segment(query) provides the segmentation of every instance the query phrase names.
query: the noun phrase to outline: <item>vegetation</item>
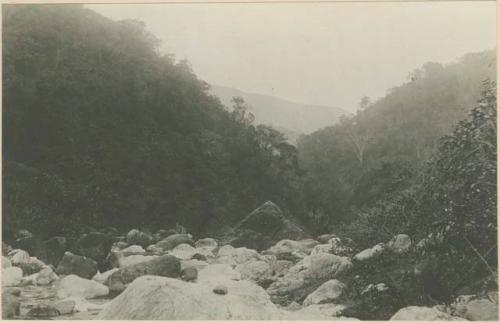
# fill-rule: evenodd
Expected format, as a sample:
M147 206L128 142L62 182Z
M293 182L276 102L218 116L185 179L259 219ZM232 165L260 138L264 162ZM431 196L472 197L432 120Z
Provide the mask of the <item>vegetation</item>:
M298 171L295 148L287 144L279 133L266 127L254 127L246 117L243 102L236 102L236 108L232 114L214 97L207 94L207 85L195 77L187 62L175 62L173 58L159 53L157 39L146 31L142 23L135 21L112 21L78 5L17 5L4 7L3 49L4 195L4 237L10 240L18 229L26 228L44 237L60 234L70 236L72 231L92 227L112 226L125 230L136 226L172 227L177 223L184 225L193 233L226 224L230 225L267 200L272 200L295 213L300 201L296 196Z

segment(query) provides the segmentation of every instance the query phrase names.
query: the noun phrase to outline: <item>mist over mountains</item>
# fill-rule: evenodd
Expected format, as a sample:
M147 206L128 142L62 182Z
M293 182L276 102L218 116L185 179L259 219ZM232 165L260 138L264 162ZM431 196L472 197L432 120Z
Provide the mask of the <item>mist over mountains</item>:
M216 85L211 85L210 92L219 98L223 104L230 108L232 105L231 101L233 97L242 97L250 107L250 111L255 115L255 123L269 125L286 134L291 142L302 133L307 134L315 131L321 128L335 124L341 116L349 113L339 107L315 105L293 102L283 99L271 96L246 92L236 89L224 86Z

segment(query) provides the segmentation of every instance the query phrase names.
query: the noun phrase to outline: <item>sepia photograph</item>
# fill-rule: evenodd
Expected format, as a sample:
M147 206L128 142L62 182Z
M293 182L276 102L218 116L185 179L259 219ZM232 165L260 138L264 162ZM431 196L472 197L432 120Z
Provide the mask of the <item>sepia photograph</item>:
M117 3L2 3L2 63L2 234L1 305L3 320L298 321L364 320L373 321L498 321L497 120L497 1L208 1Z

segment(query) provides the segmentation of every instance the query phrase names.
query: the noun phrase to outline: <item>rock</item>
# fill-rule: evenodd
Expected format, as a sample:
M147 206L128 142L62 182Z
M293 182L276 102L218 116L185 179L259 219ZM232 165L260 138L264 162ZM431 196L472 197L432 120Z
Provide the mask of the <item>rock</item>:
M15 317L20 315L20 304L19 297L18 297L7 290L2 290L2 319L11 319ZM3 275L5 275L5 271L4 269L2 277L2 281L4 279Z
M62 237L53 237L43 242L44 255L42 259L48 264L51 264L57 267L58 264L67 250L67 243L66 238Z
M118 263L118 267L121 268L149 261L154 259L158 257L159 256L151 256L137 255L133 255L127 257L119 258Z
M180 259L185 260L191 259L196 253L197 253L195 248L188 244L182 243L177 246L172 250L170 254Z
M457 315L471 321L498 321L498 304L494 297L495 302L487 298L478 298L473 295L468 295L466 296L461 296L457 298L456 302L452 305L454 308L453 314Z
M257 251L243 247L238 248L234 248L230 245L226 245L219 249L217 256L217 262L230 264L235 265L244 263L251 260L260 260L261 258Z
M216 240L212 238L206 238L198 240L195 243L195 247L198 248L204 248L213 250L214 249L218 247L218 244Z
M260 260L254 261L256 260L251 260L236 267L236 270L241 273L241 278L249 280L254 282L261 286L266 287L273 281L273 272L270 266L267 262Z
M128 244L127 242L123 241L118 241L113 244L112 249L114 249L118 251L120 251L126 248L127 248Z
M261 253L269 255L275 255L278 260L288 260L296 262L302 259L311 253L314 247L315 247L319 244L317 241L310 239L306 239L299 241L285 239L280 241L273 246L266 250Z
M146 247L153 243L154 240L153 237L146 233L140 231L136 229L133 229L127 233L126 239L130 246L131 245L139 245L143 247Z
M73 296L75 297L66 298L65 301L72 302L75 304L73 310L73 312L83 312L96 311L100 311L106 307L109 303L99 304L92 303L86 300L85 298Z
M196 280L198 276L198 270L194 267L189 267L182 269L180 275L182 280L187 281L196 281Z
M231 265L225 264L210 264L198 272L198 281L201 282L211 283L214 282L219 282L227 280L241 280L241 273L233 269Z
M27 316L31 317L40 318L48 318L58 316L60 315L59 311L54 307L49 305L42 304L38 304L37 306L28 311Z
M292 266L293 268L294 263L292 261L286 260L277 260L273 265L272 267L276 277L280 277L285 275Z
M53 282L60 278L55 274L50 266L46 266L39 272L23 278L22 283L23 286L29 285L42 286L50 285Z
M337 280L333 279L328 281L323 284L317 289L306 297L303 303L304 306L308 306L314 304L332 303L336 303L342 296L346 288L344 284Z
M15 286L19 285L22 280L23 276L23 273L21 268L15 267L9 267L2 270L2 286Z
M2 257L2 268L7 268L12 266L12 265L11 261L7 258L3 256Z
M275 282L271 284L267 290L273 302L286 306L288 304L293 301L301 302L306 296L312 292L322 284L332 278L339 277L351 268L352 264L347 257L341 257L330 254L320 253L320 254L308 256L292 267L283 277L279 277Z
M118 268L113 268L103 273L97 272L92 279L93 280L98 282L102 284L107 280L109 276L118 270Z
M44 268L46 266L42 261L35 257L29 257L28 261L26 262L16 264L16 266L20 267L23 271L24 276L25 275L30 275L38 272Z
M121 293L126 287L126 286L140 276L151 275L169 277L179 277L180 273L180 262L176 257L169 255L164 255L151 260L124 267L113 273L109 276L105 283L113 293Z
M98 266L99 270L104 270L108 268L107 256L114 242L113 237L109 234L98 232L92 232L85 234L81 235L79 239L75 243L74 253L87 257L96 261Z
M69 275L73 274L88 279L92 278L98 271L97 267L97 263L93 260L83 256L75 255L70 252L65 252L63 257L60 262L55 272L59 275Z
M198 249L195 250L198 252L194 254L191 259L203 261L207 261L208 259L208 257L203 254L200 253L199 254ZM212 256L213 258L213 253Z
M354 318L340 317L342 312L346 307L345 305L337 304L315 304L290 312L284 312L285 315L284 320L321 320L325 321L338 320L358 320Z
M75 312L76 304L77 303L73 300L63 300L54 304L54 308L58 311L60 315L66 315Z
M460 318L454 317L447 313L440 311L435 308L414 306L410 306L401 309L390 318L390 320L403 321L440 321L461 320Z
M248 281L235 281L227 280L221 284L227 287L229 293L223 296L215 294L213 290L214 286L201 283L189 283L176 279L148 276L144 276L135 280L122 294L118 296L97 316L98 321L110 319L115 320L263 320L280 319L282 315L275 305L270 302L269 297L262 288Z
M380 255L385 249L385 245L382 243L380 243L371 248L366 249L360 252L353 257L353 260L361 262L366 261Z
M226 295L228 292L228 290L226 286L222 285L217 285L217 286L213 288L213 292L216 294L222 295Z
M248 215L236 225L233 231L234 238L230 239L229 243L234 246L244 246L254 248L260 251L268 248L278 241L285 239L300 239L309 238L305 230L284 215L280 208L271 201L267 201Z
M405 234L397 234L387 245L388 249L389 249L398 254L400 254L405 253L409 251L411 246L411 240L409 236Z
M320 243L323 244L327 244L333 238L337 238L337 235L333 234L324 234L319 236L315 239Z
M171 250L181 244L187 244L193 246L194 244L192 237L190 234L173 234L175 235L171 235L164 239L156 243L156 247L160 248L162 250Z
M200 261L195 259L191 259L189 260L180 260L181 266L181 271L186 268L193 267L197 269L198 271L208 266L208 263L205 261Z
M333 249L331 244L319 244L314 247L311 252L311 255L315 255L319 253L329 253L333 254Z
M16 266L24 263L28 263L30 262L30 258L29 253L23 250L19 249L15 249L10 252L9 251L8 257L9 255L12 265Z
M82 278L76 275L70 275L63 278L57 282L56 287L56 293L59 298L80 297L88 299L106 296L110 293L108 287L95 281Z
M163 249L159 247L154 244L153 245L149 245L146 249L147 252L157 255L161 255L167 253Z
M125 248L120 250L120 251L124 256L137 255L142 255L146 253L146 249L145 251L141 246L137 245L132 245L130 246Z

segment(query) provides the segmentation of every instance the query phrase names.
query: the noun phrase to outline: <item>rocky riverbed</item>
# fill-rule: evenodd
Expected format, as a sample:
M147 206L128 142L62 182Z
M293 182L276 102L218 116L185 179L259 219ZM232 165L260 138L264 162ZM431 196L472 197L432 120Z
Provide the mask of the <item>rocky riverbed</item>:
M191 234L159 232L152 234L133 229L123 237L105 239L114 241L106 251L101 232L85 234L77 249L81 254L72 253L55 243L64 239L51 240L50 263L46 263L24 250L11 248L5 245L2 261L2 314L4 319L55 319L202 320L309 320L364 319L370 314L383 319L414 320L496 320L498 313L498 297L496 292L461 296L452 303L429 306L401 305L394 292L394 282L371 275L374 267L388 264L408 277L421 275L421 271L403 271L406 256L422 244L414 244L409 236L400 233L389 241L378 243L366 250L355 250L349 241L330 234L314 238L282 239L270 243L272 236L258 250L239 245L247 238L214 239L210 238L193 239ZM280 238L288 236L285 224L280 230ZM253 225L258 221L249 217L244 220ZM274 209L267 204L265 210Z

